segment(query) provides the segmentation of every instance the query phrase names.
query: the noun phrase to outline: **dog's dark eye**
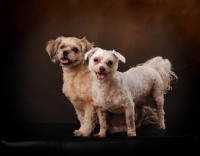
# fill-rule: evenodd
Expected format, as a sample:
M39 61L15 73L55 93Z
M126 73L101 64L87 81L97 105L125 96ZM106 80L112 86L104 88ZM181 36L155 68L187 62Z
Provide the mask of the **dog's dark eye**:
M79 51L79 49L75 47L75 48L72 49L72 51L77 52Z
M94 62L98 62L98 59L96 58L95 57Z
M110 66L114 63L112 61L108 61L107 65L108 63L108 66Z
M60 46L60 49L63 49L64 47L65 46Z

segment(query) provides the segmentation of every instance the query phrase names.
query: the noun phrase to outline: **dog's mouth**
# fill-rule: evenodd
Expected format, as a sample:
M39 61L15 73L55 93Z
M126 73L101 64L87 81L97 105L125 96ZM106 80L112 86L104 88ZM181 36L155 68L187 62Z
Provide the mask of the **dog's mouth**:
M61 59L62 66L63 65L69 65L73 63L71 60L65 58ZM76 61L75 59L74 63Z
M105 73L96 73L98 79L104 79L106 75Z

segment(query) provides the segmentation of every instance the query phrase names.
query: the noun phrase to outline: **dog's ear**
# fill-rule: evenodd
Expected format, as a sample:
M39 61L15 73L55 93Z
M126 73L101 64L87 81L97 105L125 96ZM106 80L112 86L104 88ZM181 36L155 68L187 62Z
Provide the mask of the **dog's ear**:
M84 53L92 49L93 47L94 49L94 43L90 43L86 38L87 37L84 37L81 39L82 47Z
M85 53L84 59L86 60L92 56L98 49L101 49L97 47L95 48L94 48Z
M117 52L114 50L112 51L115 56L116 57L118 57L116 58L124 63L126 62L126 61L125 57L118 52Z
M56 63L58 61L57 56L57 51L58 47L61 42L61 38L63 37L59 37L55 40L51 40L47 42L46 46L46 50L49 55L51 60L52 60L52 62Z
M93 47L94 49L94 43L90 43L86 38L87 37L83 37L81 40L82 46L83 54L92 49ZM88 57L87 59L83 59L83 65L86 66L87 66L89 62Z

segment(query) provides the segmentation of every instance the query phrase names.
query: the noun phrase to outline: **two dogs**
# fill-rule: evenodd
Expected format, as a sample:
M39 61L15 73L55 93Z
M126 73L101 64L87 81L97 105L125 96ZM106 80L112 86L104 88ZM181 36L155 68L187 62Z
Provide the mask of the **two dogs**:
M85 53L93 49L95 44L89 42L85 37L81 39L74 37L65 37L61 36L54 40L48 41L46 45L46 50L50 57L51 61L61 66L63 73L63 85L62 90L65 95L70 101L73 105L76 111L77 117L80 122L80 128L74 131L74 136L90 136L94 130L95 127L99 125L98 117L94 105L94 101L92 97L92 91L91 93L92 85L92 77L89 70L88 71L87 61L84 61L84 57ZM126 131L126 122L124 114L119 114L111 113L107 111L107 127L109 133L114 133L124 131ZM154 109L146 106L143 109L143 117L137 117L141 110L136 108L135 110L136 114L136 121L142 124L155 124L158 122L158 118L157 114ZM140 126L140 124L137 125Z
M164 94L171 88L170 83L173 79L177 79L177 77L171 69L171 64L168 59L164 59L158 56L149 60L143 64L139 65L124 72L117 71L118 67L118 62L121 61L125 64L125 57L116 51L104 50L100 48L93 48L85 54L85 59L89 58L89 63L88 68L90 71L93 78L92 83L92 96L94 101L94 105L96 109L98 116L100 124L100 132L94 136L102 137L106 136L107 126L106 119L107 111L117 114L125 113L125 117L127 129L127 136L136 136L136 127L140 127L143 117L144 113L143 113L145 101L147 96L151 95L156 105L158 116L157 129L165 129L164 116L165 113L163 108L164 104ZM137 107L138 115L137 122L135 119L135 107Z

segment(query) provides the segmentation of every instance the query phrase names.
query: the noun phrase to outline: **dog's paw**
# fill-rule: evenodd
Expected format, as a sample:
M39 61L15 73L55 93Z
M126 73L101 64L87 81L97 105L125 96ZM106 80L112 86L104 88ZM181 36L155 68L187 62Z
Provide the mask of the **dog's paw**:
M130 132L126 134L128 135L126 136L136 136L136 132Z
M165 125L157 125L157 129L163 130L161 129L166 129Z
M105 136L107 135L98 133L93 135L96 137L107 137Z
M86 133L83 132L79 130L76 130L73 132L75 136L90 136L90 134Z
M78 130L76 130L73 132L75 136L82 136L82 132Z

